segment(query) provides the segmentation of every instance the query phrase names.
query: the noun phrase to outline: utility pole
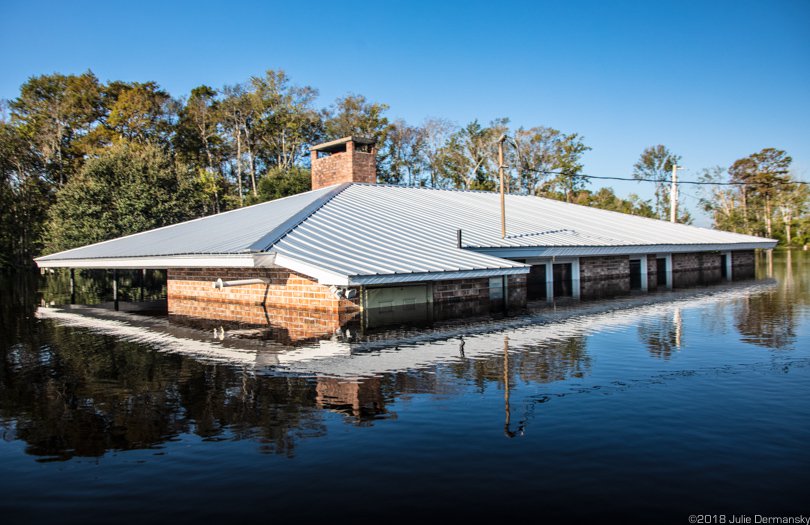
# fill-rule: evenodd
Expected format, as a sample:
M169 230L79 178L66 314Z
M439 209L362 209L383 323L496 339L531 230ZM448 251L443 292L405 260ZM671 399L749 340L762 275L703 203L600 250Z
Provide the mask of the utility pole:
M677 216L678 200L677 175L677 171L679 167L677 164L673 164L672 169L671 194L670 192L670 222L674 223L678 222Z
M498 141L498 156L499 166L500 188L501 223L501 227L502 239L505 239L506 233L505 202L504 175L504 142L506 139L506 135L502 134Z

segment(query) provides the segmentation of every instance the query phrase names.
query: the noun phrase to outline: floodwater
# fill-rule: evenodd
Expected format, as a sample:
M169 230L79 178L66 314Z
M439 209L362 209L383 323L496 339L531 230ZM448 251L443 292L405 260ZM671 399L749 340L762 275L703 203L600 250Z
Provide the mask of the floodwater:
M760 257L755 280L541 310L529 314L359 336L345 334L292 349L239 330L226 332L174 326L165 319L97 309L41 308L51 284L37 277L3 282L0 326L0 513L3 523L199 523L201 519L234 522L339 522L369 519L497 518L560 522L615 518L631 521L686 523L693 514L796 516L810 511L810 253L776 252L771 263Z

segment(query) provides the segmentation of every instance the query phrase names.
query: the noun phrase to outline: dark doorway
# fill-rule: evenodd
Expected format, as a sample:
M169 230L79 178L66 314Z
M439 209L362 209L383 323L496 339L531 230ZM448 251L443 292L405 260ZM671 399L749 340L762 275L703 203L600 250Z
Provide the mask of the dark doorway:
M666 286L667 282L667 278L666 273L667 269L666 258L657 258L656 263L656 268L657 284L660 288Z
M725 280L725 279L729 279L727 263L728 265L728 255L726 254L721 254L721 278Z
M629 262L630 266L630 290L638 290L642 289L642 281L641 264L641 260L632 260L632 258Z
M527 281L527 296L528 300L538 300L547 298L546 265L544 264L537 264L531 266Z
M569 297L573 295L572 276L572 263L559 263L557 264L553 264L553 282L554 297Z

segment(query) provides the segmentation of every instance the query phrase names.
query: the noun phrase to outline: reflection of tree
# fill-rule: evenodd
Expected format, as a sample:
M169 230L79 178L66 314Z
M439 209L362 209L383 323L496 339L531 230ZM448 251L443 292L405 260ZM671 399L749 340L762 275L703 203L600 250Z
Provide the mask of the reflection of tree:
M639 324L638 329L639 337L652 356L663 359L669 359L680 347L682 343L681 338L682 326L680 310L676 309L673 313L668 313L659 317L649 319L645 319Z
M481 389L488 382L495 382L503 386L504 378L504 368L508 369L509 376L517 377L526 382L547 383L564 380L574 377L582 377L589 371L591 362L586 350L586 336L580 335L562 339L546 340L532 344L512 347L507 360L503 354L495 354L485 359L465 360L449 365L454 374L460 377L472 377Z
M785 300L783 294L778 290L747 297L741 301L735 315L735 324L744 341L768 348L781 349L788 347L795 341L795 305Z
M31 322L22 344L4 345L0 369L0 418L16 420L16 437L27 442L29 453L63 459L78 456L99 456L110 450L124 450L157 446L178 434L191 432L209 439L234 439L253 438L261 441L263 450L292 455L296 439L321 435L325 432L315 401L315 385L311 379L280 377L255 377L229 367L205 364L180 356L150 351L142 346L72 328L56 326L50 322Z
M805 269L810 256L807 252L786 250L772 252L773 276L779 283L774 289L744 298L738 303L734 317L735 325L745 341L768 348L781 349L790 347L796 341L797 309L810 305L810 273ZM767 264L768 254L759 254L758 267L762 268Z

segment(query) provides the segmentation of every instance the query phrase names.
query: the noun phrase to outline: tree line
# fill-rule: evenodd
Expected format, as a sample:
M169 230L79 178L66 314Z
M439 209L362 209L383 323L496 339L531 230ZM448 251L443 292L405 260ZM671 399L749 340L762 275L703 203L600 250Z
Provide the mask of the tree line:
M51 74L32 77L20 87L19 96L0 105L0 267L30 267L32 257L309 190L309 145L350 135L372 136L378 143L378 179L384 183L443 188L495 190L498 179L497 142L502 135L510 137L506 152L507 186L511 193L533 194L642 216L666 218L669 206L666 181L671 164L679 159L662 145L645 149L633 170L634 177L657 180L654 200L617 196L611 188L587 189L589 179L583 172L582 156L591 149L581 135L543 126L514 128L506 118L460 125L435 117L416 125L388 117L389 106L352 93L320 108L316 88L296 84L282 71L269 70L240 84L215 88L205 85L194 88L187 97L175 98L154 82L101 82L91 71L78 75ZM716 226L728 229L744 227L760 233L758 224L764 219L761 191L752 189L743 198L745 212L723 219L715 212ZM786 224L792 241L806 237L806 194L802 205L793 206L789 223L769 221L770 227ZM774 194L766 199L771 214L783 214L783 200ZM762 177L752 175L743 180L758 181ZM680 219L687 223L692 219L685 212ZM715 201L708 195L704 207Z

